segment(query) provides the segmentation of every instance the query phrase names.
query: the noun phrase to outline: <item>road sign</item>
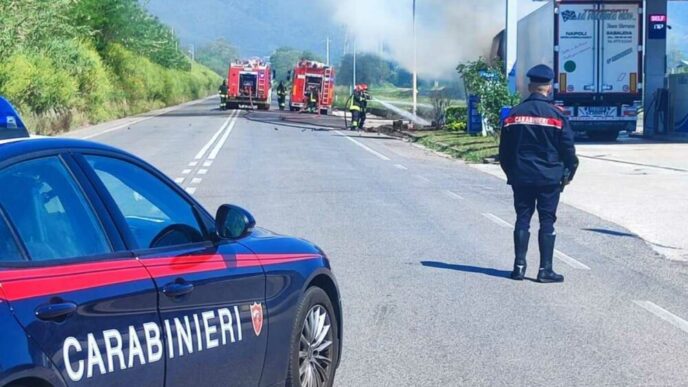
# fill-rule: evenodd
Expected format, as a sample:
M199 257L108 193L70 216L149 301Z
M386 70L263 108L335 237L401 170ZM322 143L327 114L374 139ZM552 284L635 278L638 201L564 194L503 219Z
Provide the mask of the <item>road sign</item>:
M654 39L659 40L666 39L667 35L667 14L649 14L648 33L648 39Z

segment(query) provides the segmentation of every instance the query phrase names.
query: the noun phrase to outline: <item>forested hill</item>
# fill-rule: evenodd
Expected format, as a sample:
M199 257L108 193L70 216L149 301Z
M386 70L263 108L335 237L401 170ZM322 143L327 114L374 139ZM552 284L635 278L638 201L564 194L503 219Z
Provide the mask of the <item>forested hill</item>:
M218 87L220 77L205 67L191 61L179 48L179 42L172 29L161 23L135 0L23 0L19 1L0 1L0 51L3 57L0 63L0 94L6 97L19 108L31 130L38 133L50 134L79 125L101 121L177 103L207 95Z
M197 46L222 37L236 46L242 56L268 56L279 47L290 47L313 52L324 58L326 47L325 40L328 35L333 40L332 51L333 58L338 58L342 52L344 36L343 28L332 23L332 18L323 0L255 0L251 1L233 0L148 0L143 3L150 11L175 29L183 44L193 44Z

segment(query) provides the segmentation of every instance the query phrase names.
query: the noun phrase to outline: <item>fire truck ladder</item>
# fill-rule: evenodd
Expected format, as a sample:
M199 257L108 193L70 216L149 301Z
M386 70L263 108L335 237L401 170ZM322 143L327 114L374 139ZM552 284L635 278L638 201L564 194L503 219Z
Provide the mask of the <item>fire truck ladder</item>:
M321 105L330 106L332 102L330 98L332 71L332 67L326 67L324 73L322 82L323 82L321 101Z

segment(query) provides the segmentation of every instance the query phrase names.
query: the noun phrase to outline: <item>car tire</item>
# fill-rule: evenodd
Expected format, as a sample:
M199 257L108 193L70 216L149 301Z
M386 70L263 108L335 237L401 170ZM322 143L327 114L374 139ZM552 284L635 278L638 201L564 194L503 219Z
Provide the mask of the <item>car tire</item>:
M333 385L339 354L339 335L337 318L331 300L322 288L312 287L305 292L297 309L295 322L290 343L290 358L286 386L291 387L302 387L321 386L328 387ZM319 385L313 378L319 378Z

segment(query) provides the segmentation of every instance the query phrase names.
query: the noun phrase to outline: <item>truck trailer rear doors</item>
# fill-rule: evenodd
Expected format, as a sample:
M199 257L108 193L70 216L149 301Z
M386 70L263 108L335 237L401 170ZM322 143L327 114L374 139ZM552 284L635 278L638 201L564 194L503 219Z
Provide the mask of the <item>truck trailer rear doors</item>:
M604 17L600 22L602 47L600 65L601 82L600 93L638 93L638 89L641 66L641 56L642 52L640 43L642 32L640 28L642 19L640 4L634 3L630 4L605 4L600 6Z
M583 94L638 94L641 80L641 67L642 47L640 43L642 31L642 4L636 1L602 3L593 1L585 2L568 0L560 3L556 12L555 59L559 85L558 92L565 95L573 96Z
M558 17L558 32L555 38L555 52L558 52L557 61L559 88L559 93L596 93L598 88L598 75L597 71L598 55L598 46L597 21L588 17L589 13L598 6L592 4L566 3L560 5Z

